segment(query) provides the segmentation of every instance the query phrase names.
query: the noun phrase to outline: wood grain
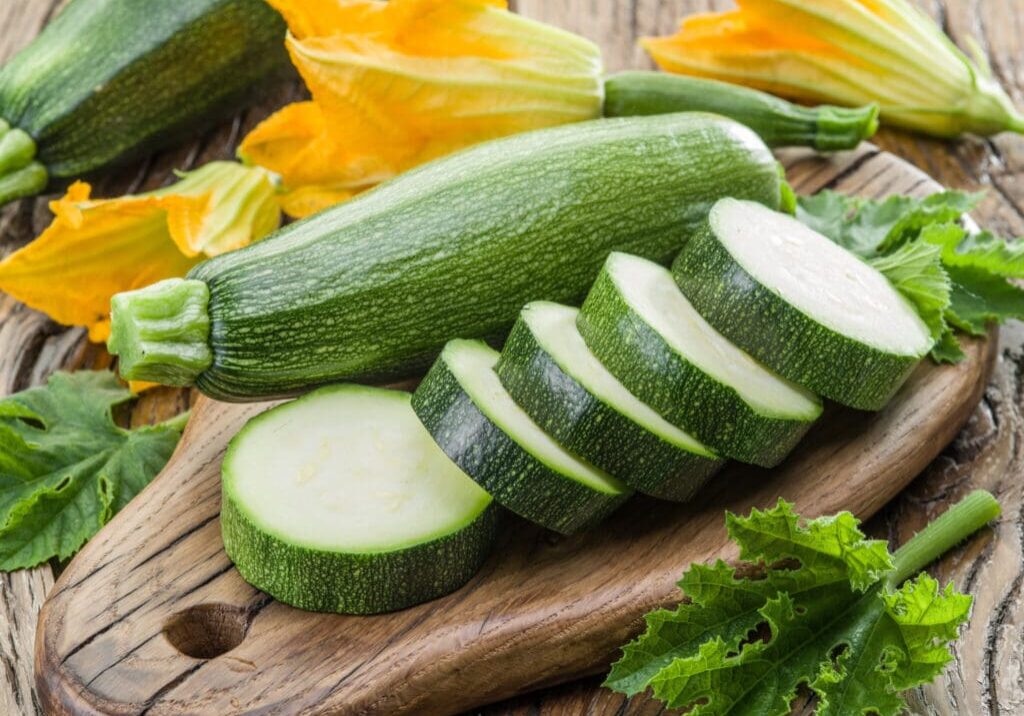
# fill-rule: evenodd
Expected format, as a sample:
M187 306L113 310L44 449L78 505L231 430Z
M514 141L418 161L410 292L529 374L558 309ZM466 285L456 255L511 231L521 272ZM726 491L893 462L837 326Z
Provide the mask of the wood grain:
M985 387L996 348L996 338L969 344L970 360L953 368L924 363L889 408L874 414L834 409L782 467L769 471L733 464L695 503L683 506L637 498L593 533L566 539L510 518L494 554L471 584L446 598L389 615L360 617L308 614L272 601L241 580L223 552L219 531L219 458L228 438L260 408L199 401L179 449L164 472L78 555L62 574L41 613L36 656L37 682L46 711L57 714L289 712L355 714L448 714L530 688L605 668L615 647L631 636L644 612L679 598L674 583L688 563L735 556L724 532L723 511L769 506L782 494L808 516L849 509L862 516L872 516L941 451L972 412ZM827 160L802 151L783 154L793 185L809 193L827 187L865 196L936 191L939 187L908 164L868 146Z
M944 561L935 572L987 596L979 600L955 668L915 700L914 713L1018 713L1024 711L1024 667L1020 656L1024 601L1020 599L1024 559L1019 482L1022 476L1020 446L1024 428L1020 414L1024 368L1024 335L1016 329L1002 333L1003 352L988 392L963 432L914 484L872 522L874 533L901 540L952 501L976 486L994 486L1007 511L998 528L998 550L988 538L980 538ZM1006 234L1024 235L1024 140L1012 135L947 143L883 129L876 140L881 147L910 160L947 186L988 191L977 217L982 224ZM635 35L670 32L683 14L728 6L729 0L511 0L520 12L581 32L602 46L609 70L648 66L648 60L634 46ZM66 331L6 298L0 298L0 364L5 376L1 387L7 392L37 383L56 368L103 364L109 358L85 344L79 331ZM963 47L969 37L978 39L999 78L1017 102L1024 106L1024 0L924 0L920 2ZM0 621L0 714L35 714L34 700L25 697L24 686L31 678L30 632L39 604L32 596L37 584L49 584L50 567L12 574L0 586L0 601L6 611L16 613L21 637ZM182 168L231 155L233 139L280 101L302 94L297 88L184 147L107 176L96 189L99 196L158 186L171 180L170 168ZM591 680L540 692L485 709L480 713L516 716L559 714L619 714L629 716L660 713L660 707L641 696L628 702L600 688ZM0 60L26 44L61 3L57 0L3 0L0 4ZM30 239L49 219L45 200L21 202L0 212L0 249L6 252ZM189 398L173 390L146 395L131 417L136 424L174 413Z

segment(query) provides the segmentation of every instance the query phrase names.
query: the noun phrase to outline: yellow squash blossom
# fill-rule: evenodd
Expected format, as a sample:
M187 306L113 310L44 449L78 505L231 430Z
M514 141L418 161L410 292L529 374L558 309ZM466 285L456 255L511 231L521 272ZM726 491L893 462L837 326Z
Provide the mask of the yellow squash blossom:
M73 184L62 199L50 203L55 219L37 239L0 262L0 289L62 324L88 327L90 340L101 342L109 336L109 301L115 293L142 287L166 278L182 276L201 259L238 248L271 233L279 224L280 215L270 174L261 168L248 168L234 162L214 162L185 175L171 186L143 194L96 200L90 198L90 185L79 181Z
M259 125L243 142L239 154L247 161L268 168L282 177L285 211L303 216L345 199L414 166L484 140L599 116L603 97L601 56L598 47L577 35L513 14L501 0L268 0L284 15L290 30L285 44L314 99L288 106Z
M800 100L855 105L879 102L883 121L938 136L951 137L966 132L988 135L1005 130L1024 132L1024 119L992 77L989 68L978 52L978 65L966 57L928 16L904 0L740 0L737 10L685 18L675 36L645 39L642 43L664 70L745 84Z

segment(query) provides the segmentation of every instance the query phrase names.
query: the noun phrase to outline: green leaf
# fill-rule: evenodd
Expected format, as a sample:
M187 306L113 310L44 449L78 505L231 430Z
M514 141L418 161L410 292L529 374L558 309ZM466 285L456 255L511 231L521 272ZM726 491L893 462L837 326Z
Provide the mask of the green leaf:
M947 224L957 221L977 204L981 195L950 191L931 195L924 198L894 195L880 202L849 197L829 190L809 197L801 197L798 202L797 218L815 230L862 257L868 258L893 250L918 237L922 229L933 224Z
M1010 278L1024 278L1024 239L1005 240L986 231L975 234L968 234L961 229L959 233L952 229L941 235L933 233L923 237L943 247L943 263L949 267L976 269L994 275Z
M946 315L948 321L958 329L973 335L985 335L989 321L1002 323L1011 318L1024 319L1024 291L1000 276L974 268L946 267L952 281L951 303Z
M180 436L181 420L177 419L162 425L126 430L117 426L112 419L112 408L133 398L111 373L104 371L53 374L45 387L36 387L0 400L0 571L34 566L53 557L68 558L151 480L168 460Z
M949 276L943 267L941 258L942 250L939 246L923 242L914 242L905 244L890 253L873 258L869 262L884 275L914 306L935 340L939 340L947 331L945 315L951 300L951 286Z
M854 517L847 512L801 524L790 504L783 501L769 511L753 510L748 517L726 516L730 535L739 544L742 557L767 566L760 578L739 577L737 570L720 562L711 567L694 564L679 583L691 601L673 610L659 610L647 616L647 631L625 647L605 684L630 696L648 687L672 708L691 708L693 716L764 716L789 714L800 685L807 685L818 697L818 714L898 714L905 707L898 692L933 679L951 658L947 646L967 618L972 600L948 588L940 593L936 582L924 574L892 592L885 585L894 563L883 542L865 539Z

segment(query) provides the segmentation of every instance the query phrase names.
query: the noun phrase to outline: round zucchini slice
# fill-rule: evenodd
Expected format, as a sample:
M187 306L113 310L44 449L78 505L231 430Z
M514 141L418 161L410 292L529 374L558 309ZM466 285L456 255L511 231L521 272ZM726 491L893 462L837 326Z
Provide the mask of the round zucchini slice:
M423 424L448 456L499 503L516 514L550 529L567 534L595 525L622 503L631 493L625 484L568 452L537 425L506 391L494 370L500 354L479 340L454 340L449 342L413 396L412 405Z
M676 425L718 453L748 463L770 467L783 460L822 412L821 400L807 390L774 373L724 338L702 318L680 291L668 269L642 258L617 252L610 255L581 309L577 325L588 347L631 393Z
M638 491L659 498L678 501L689 499L724 463L724 459L669 422L627 390L590 352L576 326L578 309L550 302L533 302L523 309L503 350L495 371L512 397L536 423L566 449L616 477Z
M456 467L437 446L411 410L409 393L352 385L327 386L255 417L231 440L223 464L222 531L226 552L246 581L282 602L307 610L367 615L404 608L455 591L473 576L489 552L496 531L497 509L490 496Z
M697 311L733 343L781 375L835 401L859 409L878 410L887 403L934 344L930 332L912 305L880 272L850 252L791 217L752 202L724 198L715 204L703 229L686 243L671 268L676 281Z

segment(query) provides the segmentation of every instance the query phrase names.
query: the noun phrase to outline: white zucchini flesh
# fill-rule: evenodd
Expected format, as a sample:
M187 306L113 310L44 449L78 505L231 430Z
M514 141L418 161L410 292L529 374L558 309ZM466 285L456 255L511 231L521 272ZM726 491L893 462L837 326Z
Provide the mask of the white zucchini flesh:
M376 613L405 607L451 592L467 581L481 564L493 542L497 512L490 496L448 459L416 417L406 392L352 385L327 386L255 417L232 439L222 466L223 499L221 521L226 551L246 581L286 603L310 610L349 613Z
M378 390L353 388L338 399L290 403L248 428L243 441L228 457L230 485L240 505L267 530L309 548L366 552L386 551L436 538L461 527L487 506L491 498L444 455L421 425L408 404L408 396L398 393L392 396Z
M702 371L735 390L746 403L762 414L780 416L802 416L813 421L820 414L821 405L812 393L770 371L724 337L702 318L679 289L670 272L660 265L629 254L613 253L608 259L607 270L626 303L638 314L679 354Z
M563 371L604 402L615 407L622 414L665 441L686 451L711 458L717 458L716 454L697 440L665 419L653 409L630 392L598 359L586 344L576 325L579 309L548 302L536 302L523 312L523 317L540 343Z
M459 350L447 350L447 366L480 411L525 451L560 474L597 491L617 496L629 492L629 488L620 481L577 458L562 448L553 438L540 428L512 398L502 384L494 370L499 354L476 342L461 342L455 345Z
M826 327L884 352L919 357L931 350L933 340L927 327L909 301L899 293L881 273L850 252L788 215L773 211L758 203L726 198L715 204L710 217L716 236L737 263L759 283Z

